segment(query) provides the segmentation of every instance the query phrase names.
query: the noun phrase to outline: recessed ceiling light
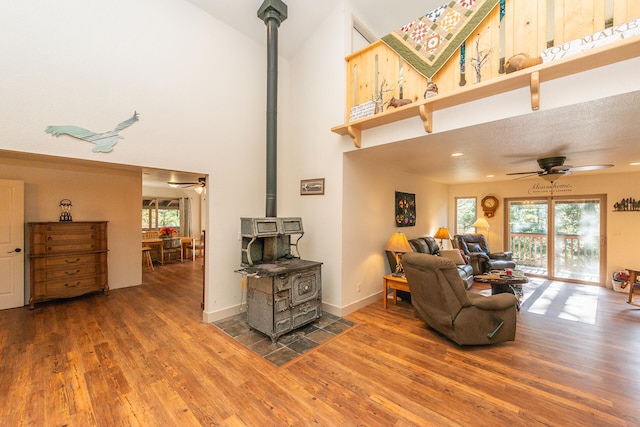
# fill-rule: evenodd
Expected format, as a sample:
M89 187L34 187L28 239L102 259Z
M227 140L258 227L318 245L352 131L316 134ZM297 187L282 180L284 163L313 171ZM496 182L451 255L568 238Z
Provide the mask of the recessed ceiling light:
M462 156L465 154L461 152L455 152L457 153L452 153L451 156L453 157L457 157Z
M632 166L636 166L640 165L640 162L633 162L629 164Z
M496 176L492 174L491 174L490 174L485 177L490 178L492 178Z

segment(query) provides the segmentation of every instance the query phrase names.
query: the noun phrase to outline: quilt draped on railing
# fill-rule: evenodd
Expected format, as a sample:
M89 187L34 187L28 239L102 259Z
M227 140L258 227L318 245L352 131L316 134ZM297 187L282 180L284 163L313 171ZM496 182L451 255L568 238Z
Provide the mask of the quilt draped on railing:
M489 14L500 0L456 0L441 6L395 31L385 36L381 40L426 78L432 78L451 57L460 46Z

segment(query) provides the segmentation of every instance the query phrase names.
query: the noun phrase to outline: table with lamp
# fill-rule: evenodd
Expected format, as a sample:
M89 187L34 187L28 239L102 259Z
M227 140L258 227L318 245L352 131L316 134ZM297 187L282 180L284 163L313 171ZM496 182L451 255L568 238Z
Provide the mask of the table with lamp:
M383 308L387 310L387 294L389 289L393 289L393 294L394 304L397 304L397 290L410 292L409 286L404 274L404 269L401 262L402 254L413 251L404 233L394 233L385 247L386 250L392 252L396 261L396 270L392 274L384 276L383 281Z
M443 242L444 238L445 239L449 241L451 238L450 234L447 228L445 227L440 227L434 235L433 237L440 240L440 249L444 249Z

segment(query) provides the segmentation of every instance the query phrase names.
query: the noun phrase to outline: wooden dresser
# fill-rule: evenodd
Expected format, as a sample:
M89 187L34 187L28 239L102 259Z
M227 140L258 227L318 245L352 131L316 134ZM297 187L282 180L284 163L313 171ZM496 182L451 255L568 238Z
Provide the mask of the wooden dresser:
M28 224L28 230L30 246L30 292L29 305L32 310L36 302L52 299L73 297L92 292L103 291L106 296L109 290L108 281L107 252L108 252L107 221L89 222L73 222L37 222Z

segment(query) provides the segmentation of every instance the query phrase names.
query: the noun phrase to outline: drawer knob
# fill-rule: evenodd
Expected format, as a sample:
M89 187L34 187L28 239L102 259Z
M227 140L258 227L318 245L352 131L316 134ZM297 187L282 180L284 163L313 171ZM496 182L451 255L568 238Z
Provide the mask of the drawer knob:
M71 285L67 283L65 283L65 287L69 288L73 288L78 286L81 283L79 282L74 283L76 284L71 284Z

